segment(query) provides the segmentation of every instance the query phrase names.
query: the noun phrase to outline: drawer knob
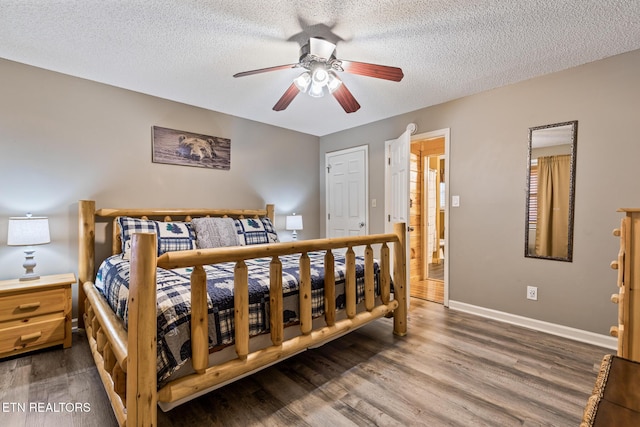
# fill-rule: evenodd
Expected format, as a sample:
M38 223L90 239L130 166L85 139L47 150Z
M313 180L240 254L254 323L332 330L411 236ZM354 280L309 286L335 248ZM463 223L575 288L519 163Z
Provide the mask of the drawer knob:
M32 341L37 339L41 337L42 336L42 332L41 331L33 333L20 336L20 340L24 342L28 341Z
M41 303L39 302L35 302L31 303L22 304L18 307L20 310L24 310L35 309L39 307L40 307Z
M618 304L619 302L619 294L612 294L610 299L612 303Z
M614 326L613 325L610 329L610 335L614 337L618 337L619 333L619 331L618 327Z
M612 233L614 237L615 236L620 236L621 233L620 229L614 229Z
M613 261L610 263L610 267L615 270L617 270L619 268L619 264L618 261Z

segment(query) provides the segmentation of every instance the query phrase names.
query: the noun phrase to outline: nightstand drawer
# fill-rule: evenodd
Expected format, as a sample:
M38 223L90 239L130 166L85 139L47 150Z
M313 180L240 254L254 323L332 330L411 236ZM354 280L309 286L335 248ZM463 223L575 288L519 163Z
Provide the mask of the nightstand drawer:
M61 289L44 290L29 292L23 292L18 294L6 296L0 300L0 322L10 320L36 316L48 313L59 312L65 312L67 301L65 289Z
M65 337L65 318L57 314L51 314L37 318L38 321L32 321L36 319L27 319L24 321L12 321L0 326L0 354L14 352L20 352L25 349L33 347L44 346L56 342L62 343Z

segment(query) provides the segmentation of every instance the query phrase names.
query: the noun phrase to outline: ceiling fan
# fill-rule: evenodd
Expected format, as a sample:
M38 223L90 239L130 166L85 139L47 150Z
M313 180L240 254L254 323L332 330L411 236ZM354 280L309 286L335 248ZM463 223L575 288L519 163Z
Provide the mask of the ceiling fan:
M361 107L352 94L338 77L336 71L400 82L404 76L401 68L351 61L336 59L335 53L336 45L321 38L310 38L308 43L301 47L299 63L276 66L237 73L233 77L240 77L290 68L304 68L305 70L301 75L297 77L274 106L272 110L281 111L287 108L292 101L300 92L307 93L313 97L321 97L328 91L340 104L348 114L356 111Z

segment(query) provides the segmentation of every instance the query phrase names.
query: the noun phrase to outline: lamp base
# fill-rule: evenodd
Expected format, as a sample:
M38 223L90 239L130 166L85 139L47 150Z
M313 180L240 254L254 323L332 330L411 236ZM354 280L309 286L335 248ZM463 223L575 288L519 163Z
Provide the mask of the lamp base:
M25 274L18 280L23 281L37 280L41 277L37 274L33 272L36 264L34 257L35 249L32 247L28 247L24 250L25 256L25 262L22 264L25 269Z

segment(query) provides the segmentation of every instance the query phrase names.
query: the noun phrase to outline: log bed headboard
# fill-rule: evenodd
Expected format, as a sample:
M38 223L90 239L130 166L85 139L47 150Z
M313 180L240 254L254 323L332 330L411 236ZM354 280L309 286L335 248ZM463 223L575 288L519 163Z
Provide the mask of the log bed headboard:
M111 254L121 253L121 238L117 218L123 216L145 219L152 218L160 218L164 221L173 221L178 220L188 222L193 218L202 217L227 217L236 218L267 217L273 222L275 218L275 208L273 204L267 204L264 209L231 209L197 208L182 209L166 208L151 208L121 209L105 208L96 210L94 200L80 200L79 205L79 238L78 271L78 327L84 327L84 305L79 303L86 298L82 285L86 282L93 282L95 275L96 257L95 245L96 218L112 219Z

